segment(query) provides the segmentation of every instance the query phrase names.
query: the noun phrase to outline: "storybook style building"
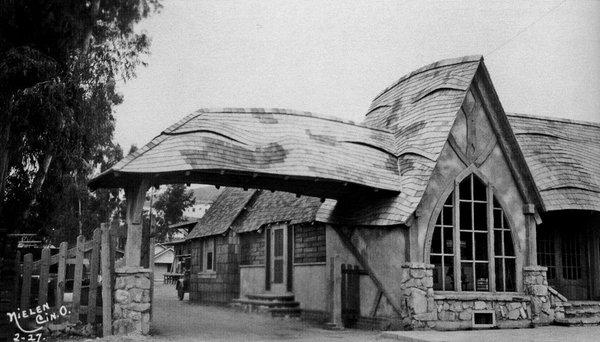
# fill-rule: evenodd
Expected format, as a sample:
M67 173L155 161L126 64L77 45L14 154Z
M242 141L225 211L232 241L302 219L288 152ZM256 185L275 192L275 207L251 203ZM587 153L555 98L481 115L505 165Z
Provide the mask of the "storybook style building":
M301 311L319 313L333 324L375 324L385 327L404 328L461 329L477 327L519 327L550 323L575 324L600 322L600 306L589 301L600 297L600 124L505 113L481 56L439 61L408 74L375 97L363 123L357 124L329 117L280 109L201 109L168 128L148 144L90 182L92 187L130 187L132 195L158 183L200 183L260 190L226 190L188 237L192 246L192 265L192 299L202 299L202 288L228 292L221 297L208 294L203 298L235 302L242 307L287 314ZM201 285L221 281L230 285Z

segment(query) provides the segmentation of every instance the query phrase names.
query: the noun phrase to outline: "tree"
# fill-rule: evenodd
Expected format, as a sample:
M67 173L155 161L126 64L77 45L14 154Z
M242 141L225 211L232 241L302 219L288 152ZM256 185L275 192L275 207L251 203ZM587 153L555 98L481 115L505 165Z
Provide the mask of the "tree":
M176 184L167 186L166 190L161 194L153 205L153 207L157 213L155 220L155 238L159 241L163 241L167 238L171 238L173 232L170 231L169 226L182 221L183 211L194 204L195 202L192 191L186 189L185 185L181 184Z
M22 0L0 2L0 226L20 227L35 232L48 228L48 221L40 221L40 217L48 217L55 207L46 202L53 199L53 192L61 190L73 193L72 184L83 184L111 147L114 128L113 107L123 100L116 90L116 82L134 77L137 66L145 65L144 58L149 52L149 40L145 33L134 32L133 25L160 8L159 0L139 0L113 1L107 0L73 1ZM80 185L75 192L83 191Z

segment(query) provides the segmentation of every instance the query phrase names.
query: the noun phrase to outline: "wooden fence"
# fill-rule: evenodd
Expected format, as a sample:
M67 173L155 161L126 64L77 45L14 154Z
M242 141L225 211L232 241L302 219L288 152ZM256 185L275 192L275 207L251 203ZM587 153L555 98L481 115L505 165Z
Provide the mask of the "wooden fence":
M102 322L104 335L110 335L112 329L111 324L112 288L114 269L114 246L108 225L102 224L100 229L95 229L91 239L86 241L83 235L77 236L76 245L69 249L68 242L61 243L57 253L52 255L50 248L46 247L42 251L40 260L34 261L31 253L24 255L22 264L19 253L17 251L16 266L20 276L20 305L21 310L25 310L35 306L47 305L56 312L64 305L70 312L69 321L73 323L79 322L93 324Z

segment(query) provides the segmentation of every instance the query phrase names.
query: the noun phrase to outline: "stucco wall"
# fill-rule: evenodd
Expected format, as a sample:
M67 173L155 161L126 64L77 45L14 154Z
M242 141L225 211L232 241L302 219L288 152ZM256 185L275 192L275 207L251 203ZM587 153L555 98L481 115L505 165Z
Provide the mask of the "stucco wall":
M242 297L248 294L254 294L261 293L265 292L265 269L264 265L258 265L246 266L242 265L240 268L240 296Z
M319 264L294 265L293 285L295 300L299 302L302 309L313 310L326 311L328 307L327 302L326 266L323 262Z

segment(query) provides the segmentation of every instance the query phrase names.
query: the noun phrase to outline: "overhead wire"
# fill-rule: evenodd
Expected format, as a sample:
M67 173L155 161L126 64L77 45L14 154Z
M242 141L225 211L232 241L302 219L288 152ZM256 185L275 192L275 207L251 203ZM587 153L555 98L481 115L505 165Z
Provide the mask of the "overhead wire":
M489 52L484 55L488 57L502 48L508 44L513 41L530 28L542 20L557 9L563 4L568 1L567 0L563 0L557 5L531 23L524 28L520 30L512 37Z

